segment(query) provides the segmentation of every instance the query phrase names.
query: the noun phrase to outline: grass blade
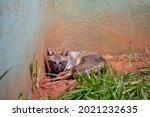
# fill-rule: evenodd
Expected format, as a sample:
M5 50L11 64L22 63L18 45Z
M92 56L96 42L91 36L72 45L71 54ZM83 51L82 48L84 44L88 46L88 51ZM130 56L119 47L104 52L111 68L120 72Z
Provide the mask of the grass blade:
M0 76L0 80L2 80L6 74L10 71L11 68L12 70L12 67L11 67Z

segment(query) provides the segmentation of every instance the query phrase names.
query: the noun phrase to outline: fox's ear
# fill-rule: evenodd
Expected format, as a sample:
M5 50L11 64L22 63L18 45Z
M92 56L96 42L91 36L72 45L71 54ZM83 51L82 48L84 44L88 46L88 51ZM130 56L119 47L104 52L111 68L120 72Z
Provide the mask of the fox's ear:
M69 52L68 50L63 50L61 54L64 56L68 56Z
M50 56L54 55L54 52L50 49L52 48L47 48L47 55Z

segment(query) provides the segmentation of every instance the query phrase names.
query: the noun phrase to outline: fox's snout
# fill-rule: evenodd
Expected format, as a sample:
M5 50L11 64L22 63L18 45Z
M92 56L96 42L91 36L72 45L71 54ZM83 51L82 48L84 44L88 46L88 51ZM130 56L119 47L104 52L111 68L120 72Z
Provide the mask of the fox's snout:
M60 70L59 66L55 68L55 70L57 73L61 71Z

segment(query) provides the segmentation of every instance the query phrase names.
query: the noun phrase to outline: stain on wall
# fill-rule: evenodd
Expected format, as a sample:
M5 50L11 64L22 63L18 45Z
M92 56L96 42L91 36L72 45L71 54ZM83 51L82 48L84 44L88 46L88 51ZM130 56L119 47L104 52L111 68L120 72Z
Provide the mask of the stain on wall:
M108 54L121 54L127 51L128 45L131 40L135 53L143 53L147 50L150 50L150 35L149 31L150 27L149 21L150 17L150 1L146 0L131 0L133 1L127 0L83 0L79 0L77 1L73 0L67 1L69 0L60 1L62 0L55 0L54 3L53 12L52 16L53 22L47 30L44 38L47 38L49 47L51 47L55 49L60 50L64 48L75 49L89 49Z
M43 56L47 47L50 47L55 50L59 50L67 48L73 50L86 49L95 51L99 52L103 54L111 54L113 55L127 53L129 43L131 40L134 52L138 53L143 54L150 51L150 1L148 0L81 0L0 0L0 74L4 73L6 70L12 66L12 68L5 77L5 78L0 81L0 99L16 99L20 91L30 93L31 86L29 73L28 66L32 60L35 53L40 63L41 68L43 68Z

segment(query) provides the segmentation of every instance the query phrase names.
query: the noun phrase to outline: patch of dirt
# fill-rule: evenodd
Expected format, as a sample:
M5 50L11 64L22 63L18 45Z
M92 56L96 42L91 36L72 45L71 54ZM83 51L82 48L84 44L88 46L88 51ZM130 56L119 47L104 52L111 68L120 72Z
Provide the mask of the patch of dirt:
M75 88L75 80L62 80L53 82L49 82L50 78L45 76L46 77L42 77L39 82L39 88L38 88L33 92L32 93L32 99L43 99L44 97L48 97L52 99L56 99L61 96L65 94L66 94L67 91L72 88Z
M127 57L127 55L120 55L122 56L110 57L112 56L108 57L108 56L106 57L108 62L109 63L115 68L117 72L122 72L124 73L131 70L132 71L134 71L138 69L138 68L142 68L144 66L148 65L150 62L150 56L146 55L142 56L135 55L130 61Z
M33 92L32 93L32 99L44 99L46 96L52 99L56 99L61 96L66 94L69 89L74 88L75 88L75 80L60 80L62 81L49 82L50 78L45 76L46 77L41 77L39 81L39 88L38 88ZM132 68L130 67L129 62L129 61L126 56L127 55L116 56L116 57L106 55L108 56L104 56L104 57L107 61L109 63L119 72L126 72L130 70L134 70L133 71L137 70L137 68L140 68L146 65L150 62L150 56L142 56L138 57L134 56L134 60L133 58L132 61L130 61L132 64Z

